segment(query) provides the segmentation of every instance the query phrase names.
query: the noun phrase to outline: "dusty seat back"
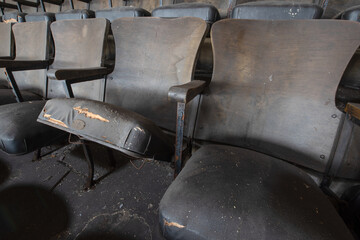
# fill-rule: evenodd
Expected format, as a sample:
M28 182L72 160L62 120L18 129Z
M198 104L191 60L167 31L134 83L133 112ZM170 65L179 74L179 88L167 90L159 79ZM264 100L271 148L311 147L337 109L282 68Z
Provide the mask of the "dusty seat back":
M12 29L13 31L16 48L16 55L15 60L45 60L49 59L50 39L50 35L49 22L43 21L39 22L30 22L18 23L14 25ZM22 90L28 90L43 96L45 96L46 86L46 70L36 70L13 72L15 78L18 86Z
M323 13L323 9L319 5L308 3L297 2L279 1L257 1L255 2L251 2L240 4L234 7L231 13L231 18L238 19L261 19L268 20L266 19L280 20L317 19L321 18Z
M176 104L168 101L168 91L171 86L183 84L189 81L192 77L194 70L194 64L197 54L199 45L203 38L204 33L206 29L206 23L201 19L189 17L170 19L152 18L124 18L118 19L112 22L112 29L115 40L116 50L116 59L114 72L108 76L105 102L117 105L140 114L155 122L159 126L175 132ZM186 24L187 28L183 27Z
M51 26L51 30L53 35L55 46L55 56L54 61L50 68L63 68L100 67L104 65L104 50L106 46L104 39L109 30L109 21L105 19L98 19L64 20L54 22ZM98 100L103 98L103 80L96 80L89 82L81 83L73 85L73 90L76 97L88 98ZM65 97L62 82L51 80L49 83L49 97ZM91 46L99 46L103 46L103 48L94 48Z
M0 43L1 41L0 50L0 57L3 58L13 58L14 54L14 43L11 28L12 23L7 23L1 22L0 25ZM5 69L0 69L0 87L7 88L8 86L7 78L5 74Z
M224 20L213 25L212 34L215 63L212 82L202 99L196 127L195 138L197 139L250 148L292 162L323 172L327 162L332 159L336 143L338 131L341 127L344 115L335 107L335 95L338 84L348 62L360 43L360 27L359 23L331 20L316 21L312 20L283 21L245 20Z
M3 57L12 58L14 54L13 53L13 46L14 48L13 42L13 38L11 32L11 24L9 23L2 23L4 22L0 23L0 43L1 41L0 50L0 57Z

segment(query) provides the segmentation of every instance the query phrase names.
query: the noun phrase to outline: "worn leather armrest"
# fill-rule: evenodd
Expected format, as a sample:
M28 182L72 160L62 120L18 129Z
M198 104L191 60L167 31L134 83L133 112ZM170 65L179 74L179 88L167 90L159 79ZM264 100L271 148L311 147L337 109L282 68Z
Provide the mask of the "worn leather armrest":
M345 112L358 120L360 120L360 104L358 103L347 103L347 104L345 108Z
M78 80L82 81L86 81L93 80L98 78L102 78L105 75L109 73L109 69L105 67L92 67L94 68L90 68L60 69L50 69L47 71L47 75L50 79L59 80L74 80L77 82Z
M5 68L12 71L34 70L39 69L44 69L48 67L50 63L50 61L48 60L10 60L0 59L0 68Z
M172 100L178 102L186 103L190 102L190 101L204 90L207 85L207 81L198 80L194 80L192 81L182 85L173 86L169 88L168 96L169 100Z

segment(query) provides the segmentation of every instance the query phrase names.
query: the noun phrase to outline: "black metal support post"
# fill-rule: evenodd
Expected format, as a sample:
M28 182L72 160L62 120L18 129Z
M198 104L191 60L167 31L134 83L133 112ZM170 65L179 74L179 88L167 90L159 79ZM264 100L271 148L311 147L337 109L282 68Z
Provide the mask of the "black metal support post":
M5 71L7 78L11 85L12 86L12 90L16 98L17 102L23 102L24 100L19 89L14 77L12 73L13 72L7 69L5 69Z
M183 143L183 135L184 129L185 113L185 109L186 103L177 102L177 112L176 131L176 138L175 157L175 173L174 177L176 177L180 172L182 167L182 163Z
M46 10L43 0L40 0L40 4L43 12L46 12Z
M80 140L82 144L83 148L83 149L88 166L88 173L87 180L85 185L85 189L89 189L93 186L94 182L94 164L90 149L89 148L86 141L84 140Z
M39 149L35 150L33 158L33 161L37 161L40 160L41 156L41 148L37 148Z
M63 82L63 87L64 85L65 92L67 96L67 98L74 98L73 89L72 91L71 83L69 81L65 80Z

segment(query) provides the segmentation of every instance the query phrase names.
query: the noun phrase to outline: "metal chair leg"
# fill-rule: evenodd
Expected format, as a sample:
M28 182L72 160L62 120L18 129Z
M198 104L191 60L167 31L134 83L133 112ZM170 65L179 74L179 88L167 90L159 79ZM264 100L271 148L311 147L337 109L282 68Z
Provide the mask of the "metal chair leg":
M41 156L41 148L40 148L36 150L35 149L32 161L36 161L40 160Z
M107 149L108 157L110 162L111 170L113 171L116 167L116 162L112 149L108 148L105 149Z
M87 190L91 188L94 184L94 164L90 149L88 146L86 141L84 140L80 140L82 144L83 148L83 149L88 166L88 173L87 180L85 185L85 189Z

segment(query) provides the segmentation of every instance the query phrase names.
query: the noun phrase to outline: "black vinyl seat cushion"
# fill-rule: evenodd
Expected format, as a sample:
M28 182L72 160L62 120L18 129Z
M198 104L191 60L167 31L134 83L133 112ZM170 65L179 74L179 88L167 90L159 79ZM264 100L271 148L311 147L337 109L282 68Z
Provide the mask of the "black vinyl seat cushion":
M17 103L16 98L12 90L13 89L6 88L5 84L0 87L0 105L10 104L13 103ZM40 100L44 99L41 96L29 91L21 91L21 94L24 100L25 101L29 101Z
M153 122L134 112L113 105L91 100L79 99L52 99L47 102L38 118L39 122L55 127L76 135L83 136L84 138L123 152L134 157L152 157L156 159L170 161L174 146L173 146L168 136L164 134L160 128L156 126Z
M189 160L183 169L167 190L160 203L160 226L166 239L305 239L329 240L334 239L352 239L352 236L330 202L309 176L300 169L278 159L246 149L216 145L206 145L199 149Z
M304 19L317 19L321 18L323 13L323 9L319 6L315 4L305 3L300 3L284 1L259 1L257 2L251 2L237 5L233 9L231 14L231 18L236 19L262 19L281 20Z
M51 22L55 21L55 13L47 12L38 12L34 13L28 13L25 17L26 22L31 22L46 21Z
M145 9L127 6L123 6L121 7L106 9L98 10L95 12L96 18L105 18L112 22L114 20L121 17L138 17L151 16L151 14L147 11Z
M345 20L357 21L360 22L360 5L355 5L357 6L354 6L345 10L337 15L335 18L339 18Z
M4 14L2 18L3 22L9 21L16 20L16 22L25 22L25 19L26 13L20 12L8 12L4 13Z
M94 18L95 16L95 12L91 10L83 9L72 9L64 11L55 13L55 15L56 21L63 20L77 19L81 19Z
M202 19L206 21L207 23L212 24L220 19L220 16L218 10L213 5L204 3L179 3L181 4L176 4L159 7L153 10L152 12L152 16L156 17L169 18L184 17L188 16L193 17L197 17Z
M41 124L36 121L37 117L41 111L46 102L45 100L41 101L37 101L17 103L0 106L0 129L3 129L0 133L0 142L1 140L0 148L7 153L12 154L24 154L35 150L38 148L49 145L60 138L66 136L63 132L48 126Z

